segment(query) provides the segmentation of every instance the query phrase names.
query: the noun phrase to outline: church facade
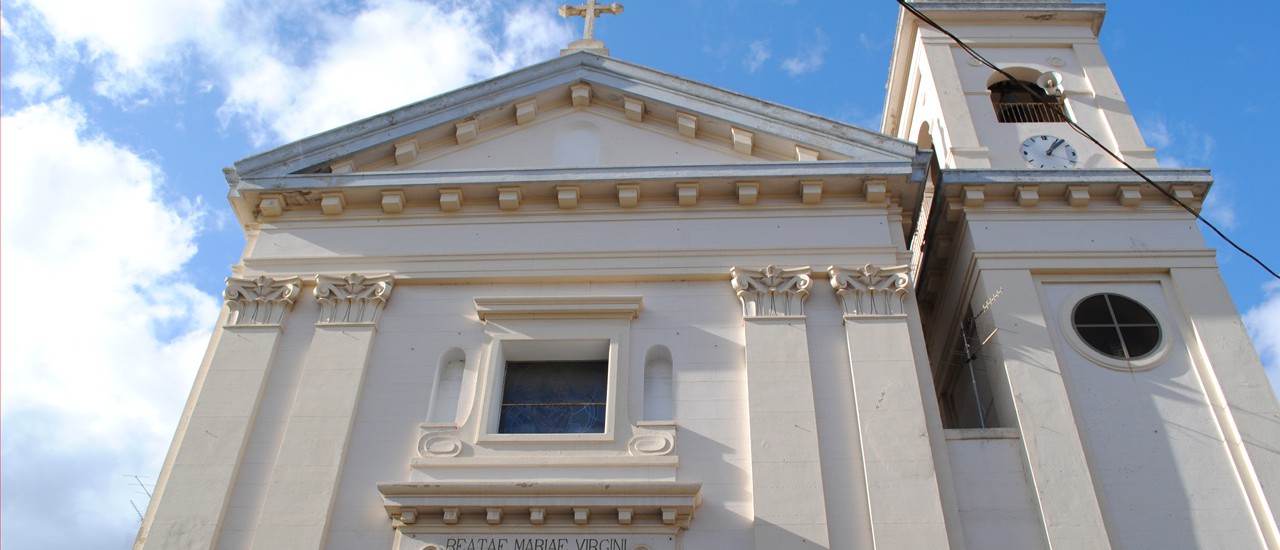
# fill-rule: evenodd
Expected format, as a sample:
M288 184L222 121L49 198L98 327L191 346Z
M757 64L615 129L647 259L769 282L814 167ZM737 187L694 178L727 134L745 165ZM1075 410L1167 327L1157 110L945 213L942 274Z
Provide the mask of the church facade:
M244 159L224 172L247 241L135 548L384 548L396 550L655 550L721 548L1280 548L1280 408L1193 217L1172 199L1198 210L1213 182L1208 170L1158 167L1097 44L1105 7L1090 2L917 2L915 6L1005 69L995 73L907 11L899 19L881 131L861 129L608 57L599 41L578 41L561 57ZM1168 193L1147 184L1069 127L1075 122Z

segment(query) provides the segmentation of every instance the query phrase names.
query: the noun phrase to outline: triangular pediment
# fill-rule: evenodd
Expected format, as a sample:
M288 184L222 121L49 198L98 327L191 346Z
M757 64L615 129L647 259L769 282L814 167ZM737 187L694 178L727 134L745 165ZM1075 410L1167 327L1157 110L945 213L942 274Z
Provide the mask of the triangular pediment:
M894 162L910 161L916 151L912 143L613 59L588 53L575 53L316 135L236 163L239 177L252 178L347 172L442 172L526 168L718 165L813 161Z
M472 143L457 146L445 145L421 153L413 160L398 165L394 158L380 166L370 166L365 169L417 171L452 171L474 169L502 169L580 167L610 167L656 165L697 165L765 162L762 157L734 152L730 145L707 140L678 139L659 124L636 124L605 109L579 109L565 108L539 117L536 122L487 130L486 135Z

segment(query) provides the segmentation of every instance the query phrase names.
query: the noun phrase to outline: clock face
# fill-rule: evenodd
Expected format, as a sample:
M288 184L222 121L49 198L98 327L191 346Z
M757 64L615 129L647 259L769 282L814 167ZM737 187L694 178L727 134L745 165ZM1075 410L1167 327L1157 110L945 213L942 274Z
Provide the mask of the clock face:
M1047 135L1038 135L1027 139L1020 145L1020 152L1023 158L1033 167L1051 169L1063 169L1075 167L1078 159L1078 154L1074 149L1065 139Z

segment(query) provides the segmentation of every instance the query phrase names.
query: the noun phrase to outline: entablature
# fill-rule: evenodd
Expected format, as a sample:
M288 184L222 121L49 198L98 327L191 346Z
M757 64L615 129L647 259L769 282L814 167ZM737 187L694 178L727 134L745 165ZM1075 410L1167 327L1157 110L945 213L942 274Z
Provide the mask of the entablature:
M1114 206L1134 207L1146 201L1148 206L1163 204L1177 208L1161 191L1152 187L1131 171L1120 169L1092 170L991 170L943 169L930 216L944 215L950 221L956 220L963 208L973 209L981 207L1014 206L1018 207L1057 206L1081 207L1090 206ZM1183 202L1198 210L1213 181L1208 169L1144 169L1143 173Z
M629 532L651 531L674 534L688 527L695 510L701 502L701 482L661 481L611 481L578 482L481 481L471 482L399 482L378 484L386 512L391 517L396 528L409 533L439 533L462 532L482 526L491 533L526 532L533 526L541 530L570 529L566 533L608 532L620 526Z
M913 2L913 6L943 26L962 25L996 26L1005 25L1026 25L1029 19L1041 25L1076 25L1087 24L1096 38L1106 16L1106 4L1101 2L1078 2L1055 0L1027 0L1023 1L945 1ZM928 26L914 20L912 25L900 25L900 29L912 29ZM904 17L913 17L904 12Z
M446 215L461 211L517 211L535 205L563 211L582 209L693 206L716 203L755 206L762 201L776 205L818 206L826 199L855 199L873 204L896 205L904 210L904 218L909 224L921 200L929 156L926 152L908 161L878 162L834 161L686 166L651 166L506 170L472 170L445 172L389 172L294 175L240 178L229 198L245 227L267 220L296 219L309 216L331 217L360 212L381 216Z
M917 294L923 309L931 309L938 295L958 296L961 291L955 287L955 282L964 279L978 257L995 253L1019 256L1028 270L1055 260L1080 263L1089 259L1118 258L1120 263L1111 262L1111 269L1121 265L1140 266L1145 258L1187 254L1196 245L1171 236L1166 240L1177 241L1177 247L1141 245L1140 255L1131 249L1133 236L1122 232L1096 242L1082 234L1109 222L1122 225L1139 218L1149 222L1170 221L1166 229L1184 228L1195 219L1180 206L1129 170L980 170L942 169L926 226ZM1194 211L1199 212L1214 180L1207 169L1161 169L1144 169L1142 173ZM1029 231L1009 236L1010 245L998 251L967 249L966 226L986 222L1023 222ZM1047 223L1061 229L1063 222L1082 229L1078 235L1058 233L1050 243L1031 236L1031 230L1046 231ZM1086 269L1101 269L1096 261ZM1073 244L1072 237L1083 240Z

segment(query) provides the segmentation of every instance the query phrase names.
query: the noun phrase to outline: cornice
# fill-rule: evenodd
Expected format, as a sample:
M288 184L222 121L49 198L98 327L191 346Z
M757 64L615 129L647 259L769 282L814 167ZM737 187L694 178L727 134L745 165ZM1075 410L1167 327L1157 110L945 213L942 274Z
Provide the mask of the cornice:
M1040 25L1087 22L1096 37L1099 33L1106 14L1106 4L1098 2L1079 2L1052 0L1044 1L941 1L915 0L911 4L932 19L940 23L1008 24L1027 25L1029 20Z
M686 166L574 168L397 173L393 172L292 175L240 179L229 199L247 232L261 224L306 219L350 219L373 216L388 220L425 215L446 217L488 212L516 213L545 211L547 206L564 213L649 210L676 207L680 210L737 205L746 211L764 207L793 206L814 209L835 204L904 209L904 224L914 224L930 159L924 152L907 161L881 162L832 161Z
M316 273L337 273L361 270L395 274L397 285L416 284L502 284L517 280L525 282L576 283L608 281L623 282L650 281L724 281L724 266L740 262L746 265L765 265L771 261L791 265L844 265L856 262L873 260L887 265L904 260L895 246L887 242L882 246L816 247L719 249L614 251L588 250L575 253L542 254L538 253L508 254L420 254L397 256L372 256L368 255L246 258L234 268L237 274L297 273L306 276Z
M1003 170L981 169L942 169L942 185L992 184L997 185L1006 184L1103 184L1141 183L1142 179L1126 169L1079 169L1057 170ZM1158 183L1167 184L1212 184L1211 170L1200 168L1144 168L1143 173Z
M394 526L407 532L439 532L464 531L479 524L499 533L506 531L525 532L533 525L543 528L555 527L563 533L591 533L607 526L596 518L603 516L631 530L646 529L674 534L688 527L694 512L701 502L701 482L609 480L578 482L494 481L441 481L380 483L376 486L383 497L384 507Z
M335 174L295 174L276 176L241 177L236 189L243 193L258 191L277 191L297 189L347 189L367 187L401 187L459 185L502 185L545 182L568 183L586 183L618 181L648 181L706 179L735 179L827 177L854 175L873 176L911 175L915 166L912 160L897 161L850 161L782 162L711 165L637 166L579 168L561 168L411 172L359 172Z
M481 321L512 319L623 319L630 320L637 317L642 308L642 296L543 296L541 297L476 297L474 301L478 317Z
M494 495L519 495L536 497L586 495L590 496L617 495L648 495L652 496L675 495L693 496L700 493L702 482L656 481L611 481L516 482L512 481L458 481L396 482L378 483L378 489L385 496L411 497L416 496L471 496Z

